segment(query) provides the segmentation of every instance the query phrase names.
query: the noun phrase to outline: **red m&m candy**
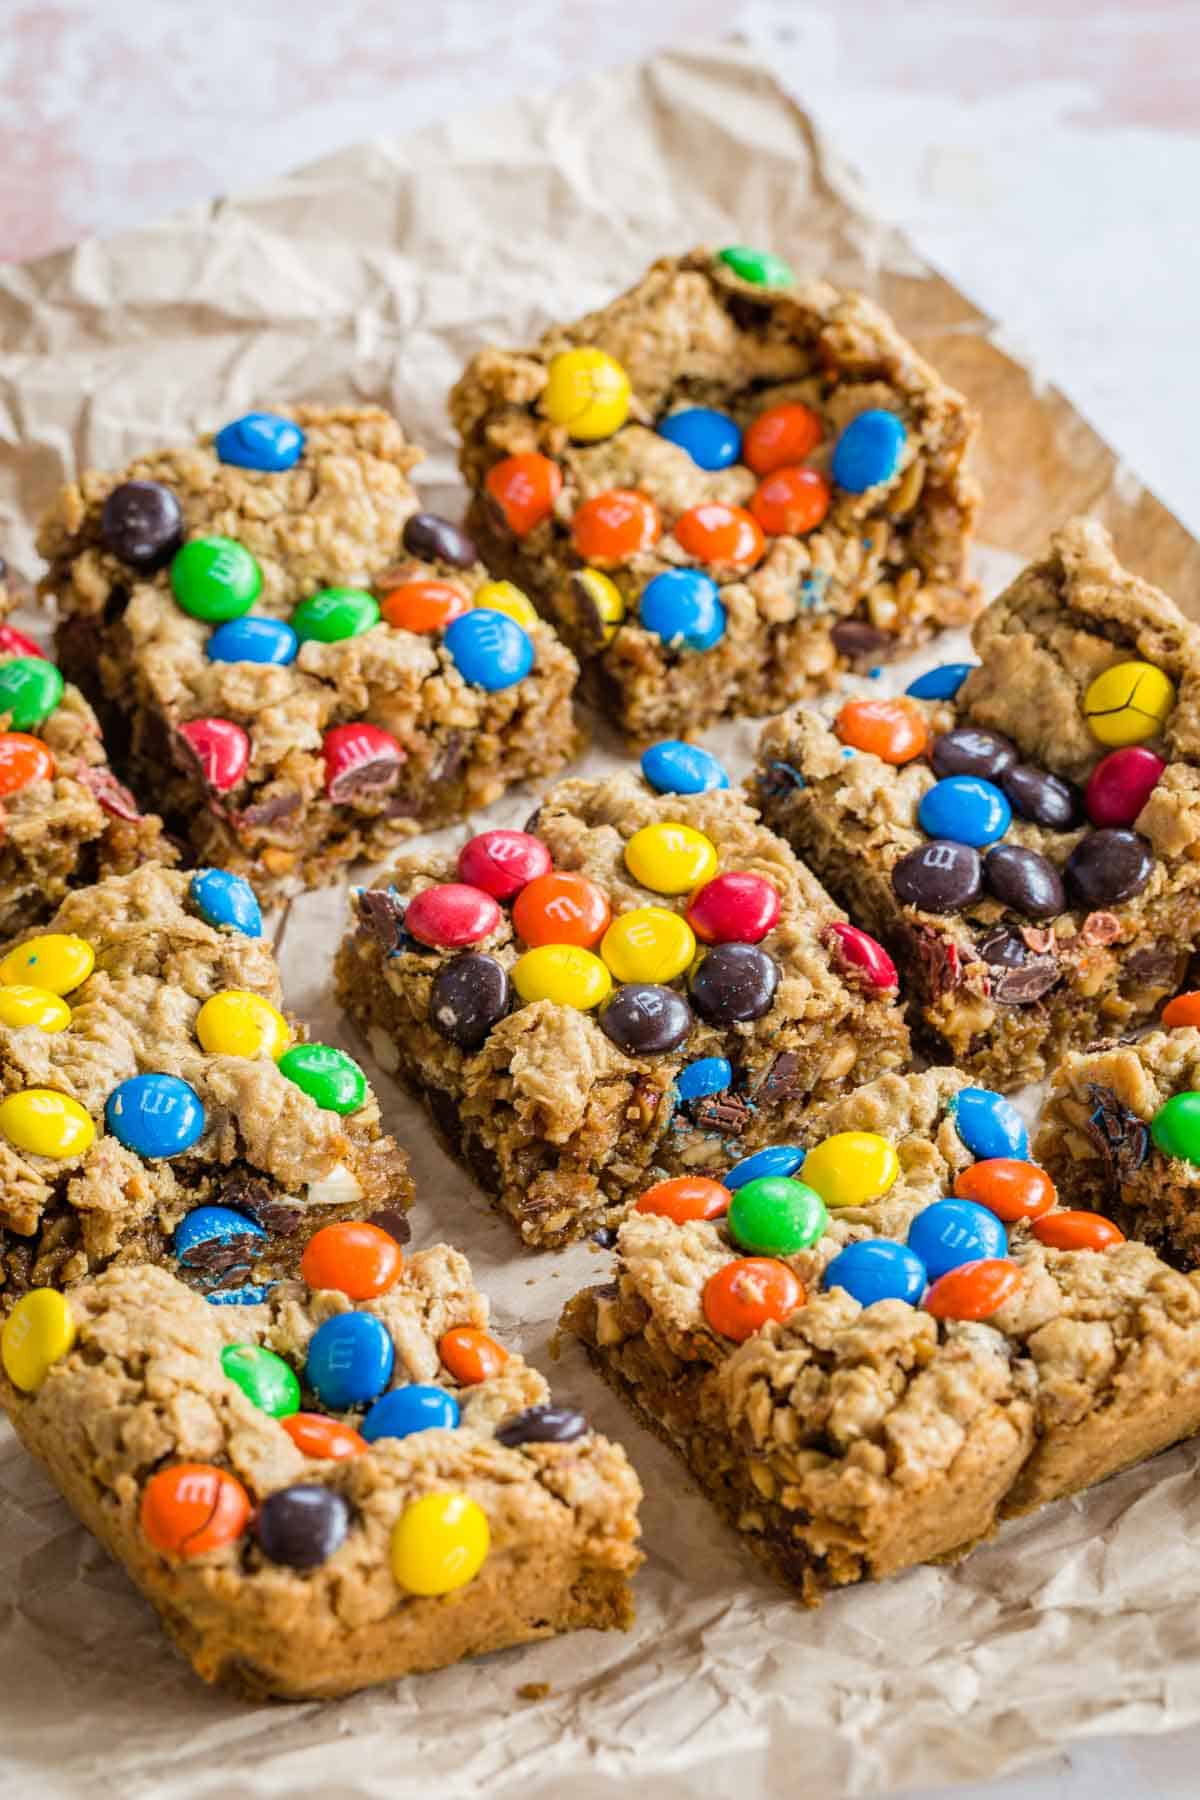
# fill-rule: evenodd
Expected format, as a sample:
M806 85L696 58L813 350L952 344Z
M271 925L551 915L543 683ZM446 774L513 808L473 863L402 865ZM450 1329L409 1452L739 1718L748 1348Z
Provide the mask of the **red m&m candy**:
M227 719L209 717L191 720L179 726L179 733L196 758L205 783L216 792L224 792L234 787L242 777L250 760L250 739L243 727Z
M878 941L857 927L844 922L835 922L828 927L827 935L835 943L838 955L846 965L860 972L871 985L881 991L898 986L898 976L894 962Z
M0 733L0 798L9 797L35 781L52 778L55 768L54 759L44 742L31 735L19 732Z
M552 514L563 480L561 469L552 459L538 452L526 452L507 457L492 467L485 476L485 489L500 510L510 530L518 537L527 535Z
M0 624L0 656L32 656L47 660L47 652L28 636L9 624Z
M780 911L779 894L773 883L760 875L748 872L727 872L716 876L694 893L685 917L697 937L710 944L739 942L755 944L767 935L777 922Z
M155 1549L186 1560L223 1547L239 1539L248 1524L251 1508L248 1492L234 1476L212 1464L182 1463L160 1470L149 1478L142 1495L140 1519L143 1532Z
M438 948L462 948L479 942L495 931L502 919L500 907L492 896L473 886L462 883L446 883L424 889L408 903L403 925L410 935L428 946Z
M750 511L764 532L770 535L801 536L815 529L824 519L829 509L831 493L827 479L815 469L783 467L765 477L750 502Z
M596 496L579 507L572 521L572 531L576 550L585 562L605 566L616 566L654 545L662 530L657 508L648 497L633 489L611 489Z
M365 1453L368 1447L366 1440L352 1427L336 1419L314 1413L299 1412L288 1415L279 1421L298 1449L305 1455L314 1459L340 1461Z
M390 733L364 720L333 727L324 735L323 748L326 793L336 803L344 803L383 792L394 783L400 766L406 759L406 752Z
M315 1233L306 1246L301 1261L301 1275L310 1287L342 1292L353 1300L367 1300L387 1292L399 1279L403 1265L403 1255L399 1244L387 1232L365 1221L339 1221L324 1227Z
M994 1258L977 1260L961 1264L940 1277L929 1289L924 1300L924 1308L935 1317L954 1320L975 1321L987 1319L1017 1294L1023 1282L1022 1274L1016 1264L1006 1259Z
M388 593L381 605L382 617L393 627L421 634L429 634L443 629L455 619L467 611L469 603L461 590L449 582L433 579L421 579L405 583Z
M744 432L742 444L743 461L757 474L765 475L779 468L804 462L821 441L823 433L820 419L810 408L799 403L786 403L769 408L758 416Z
M1100 1251L1112 1248L1126 1241L1124 1234L1112 1221L1096 1213L1080 1210L1061 1210L1047 1213L1033 1222L1032 1233L1043 1245L1061 1250L1085 1250Z
M458 856L458 872L462 880L501 900L510 899L535 878L549 873L552 861L549 850L541 840L524 831L505 829L495 829L476 835L464 845Z
M1006 1223L1038 1218L1053 1206L1057 1197L1055 1185L1045 1170L1028 1161L1006 1158L990 1158L972 1164L957 1175L954 1186L955 1197L971 1200L987 1208Z
M1132 825L1167 767L1164 760L1143 746L1133 745L1117 749L1102 758L1092 771L1085 790L1085 807L1090 820L1099 827Z
M723 1215L728 1209L732 1197L729 1189L711 1178L697 1177L677 1177L659 1182L644 1192L635 1204L634 1211L646 1214L665 1217L681 1225L693 1220L710 1220Z
M730 1262L706 1281L702 1296L702 1308L707 1322L716 1333L742 1343L772 1321L782 1321L804 1304L806 1296L802 1283L787 1264L770 1258L749 1257Z
M611 919L610 903L604 891L588 877L572 871L554 871L535 878L522 889L514 902L512 914L514 928L524 943L532 947L547 945L573 945L591 948L603 935Z
M727 565L740 569L749 568L761 558L765 548L763 529L749 511L720 502L706 502L690 509L681 516L674 527L674 537L688 555L706 563Z
M438 1357L454 1378L464 1385L475 1385L498 1375L507 1359L507 1352L487 1333L474 1327L460 1327L449 1329L438 1342Z

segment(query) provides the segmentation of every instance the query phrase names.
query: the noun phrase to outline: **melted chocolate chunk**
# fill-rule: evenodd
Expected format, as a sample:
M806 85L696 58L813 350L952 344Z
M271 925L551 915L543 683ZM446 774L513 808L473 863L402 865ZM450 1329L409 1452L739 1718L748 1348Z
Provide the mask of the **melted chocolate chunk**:
M265 1181L236 1170L226 1175L219 1192L219 1202L242 1213L274 1236L292 1236L299 1227L304 1215L304 1208L280 1198Z
M379 889L364 889L357 897L357 905L360 921L376 940L385 955L401 950L404 943L403 923L406 909L398 897L388 891Z
M1093 1109L1086 1123L1088 1134L1106 1161L1112 1174L1119 1180L1127 1180L1141 1167L1149 1154L1150 1136L1148 1124L1124 1105L1112 1089L1096 1083L1088 1083L1088 1099Z
M108 768L82 765L76 771L77 778L92 794L102 809L111 815L130 822L139 821L142 816L136 800L130 791L120 783Z
M377 1228L384 1231L402 1246L411 1240L412 1228L406 1214L398 1209L388 1208L371 1215L369 1222Z
M908 928L907 938L919 966L919 983L932 999L937 999L958 987L962 979L962 971L957 946L931 927L915 924Z
M896 641L892 636L862 620L854 619L842 619L832 626L830 635L833 646L839 653L853 662L872 660Z
M724 1135L739 1135L746 1127L752 1115L752 1108L743 1097L727 1092L702 1097L691 1104L690 1111L694 1123L701 1128L718 1132Z

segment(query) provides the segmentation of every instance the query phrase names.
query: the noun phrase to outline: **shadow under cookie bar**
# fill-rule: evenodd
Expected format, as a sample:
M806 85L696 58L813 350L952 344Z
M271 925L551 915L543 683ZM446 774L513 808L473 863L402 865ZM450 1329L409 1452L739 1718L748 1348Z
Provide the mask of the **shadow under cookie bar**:
M919 357L877 305L816 280L798 284L776 257L735 266L730 254L700 250L660 260L624 295L575 323L552 326L528 349L484 349L473 358L450 396L451 413L462 438L460 468L474 496L467 520L489 566L524 586L581 658L590 697L630 736L642 741L737 714L765 714L832 685L842 670L873 665L972 615L978 599L966 562L979 497L967 461L976 423L966 403ZM874 433L876 443L860 461L853 450Z
M452 858L425 857L398 864L381 887L360 891L335 965L338 997L380 1064L422 1098L454 1151L531 1247L559 1247L616 1219L656 1175L708 1170L793 1133L809 1107L908 1061L908 1042L890 970L882 988L844 954L845 919L819 885L734 788L694 794L661 793L631 770L599 781L567 780L549 792L522 840L545 860L548 902L532 881L503 906L475 891L487 934L456 949L416 938L418 913L450 888L471 894ZM683 921L695 894L646 886L629 868L629 845L681 828L691 847L711 856L711 868L690 887L743 875L779 909L774 924L750 946L701 944L700 973L689 967L698 946ZM564 980L594 982L612 993L522 999L530 953L522 929L536 936L535 961L557 937L574 938ZM726 998L708 993L709 977L731 950L747 965ZM632 952L648 959L645 980L613 948L636 914L641 934ZM574 893L600 910L588 950L579 945ZM670 934L672 962L653 970L663 930ZM473 1033L461 1028L478 1013L483 1028Z
M70 1291L70 1346L43 1369L10 1357L32 1390L0 1373L0 1398L22 1442L158 1612L165 1630L204 1680L225 1682L250 1698L321 1699L576 1628L627 1628L633 1615L628 1579L638 1563L638 1482L621 1449L591 1431L582 1415L550 1407L543 1377L486 1335L487 1307L461 1254L439 1245L408 1257L396 1282L372 1300L353 1304L342 1291L281 1283L268 1303L239 1314L206 1306L166 1270L150 1267L112 1269ZM381 1348L387 1362L366 1385L404 1405L413 1384L437 1395L452 1424L362 1440L366 1400L331 1402L332 1387L350 1380L328 1344ZM443 1360L447 1332L486 1341L489 1373L460 1380ZM236 1343L231 1375L221 1358ZM325 1435L315 1450L311 1416Z
M903 973L914 1039L923 1051L1004 1089L1044 1077L1064 1051L1145 1024L1179 983L1200 930L1200 737L1194 724L1200 685L1200 636L1167 597L1122 568L1099 524L1075 519L982 615L973 631L979 666L929 672L930 682L958 681L943 697L922 698L923 679L913 683L913 698L850 701L833 723L799 710L769 723L761 740L753 792L763 813L863 926L887 944ZM859 743L861 719L871 709L915 734L916 747L876 754ZM1151 683L1157 709L1122 726L1122 707L1104 712L1104 685ZM983 805L1008 823L975 829Z
M556 772L578 747L571 698L578 672L575 660L522 596L496 592L465 533L420 509L408 472L422 457L387 412L350 406L257 417L294 436L295 459L283 469L230 462L227 429L192 446L146 454L119 474L88 471L63 491L42 525L39 546L51 565L42 587L58 601L58 654L102 713L117 763L138 793L152 799L199 860L243 873L263 892L287 893L333 880L340 866L357 857L381 858L414 832L447 823L493 801L513 782Z

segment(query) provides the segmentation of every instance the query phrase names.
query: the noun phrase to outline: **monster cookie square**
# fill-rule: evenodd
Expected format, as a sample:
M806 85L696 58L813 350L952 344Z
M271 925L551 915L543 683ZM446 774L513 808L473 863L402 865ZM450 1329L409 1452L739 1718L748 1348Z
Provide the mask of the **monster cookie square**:
M967 463L975 422L965 402L917 355L878 306L819 281L799 282L780 258L743 247L659 259L629 292L572 325L552 326L532 348L478 352L450 396L462 442L461 468L474 496L468 521L490 567L525 587L584 663L591 694L629 735L642 741L735 714L764 714L831 685L846 667L866 668L973 614L976 598L966 559L979 496Z

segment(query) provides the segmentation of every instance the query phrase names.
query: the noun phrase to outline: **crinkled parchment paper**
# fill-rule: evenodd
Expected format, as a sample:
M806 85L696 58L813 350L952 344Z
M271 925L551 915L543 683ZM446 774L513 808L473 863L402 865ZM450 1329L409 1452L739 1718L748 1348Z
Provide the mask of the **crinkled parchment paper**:
M1160 1731L1200 1719L1196 1451L1185 1447L1003 1533L957 1569L928 1569L833 1597L818 1614L795 1606L714 1518L665 1450L637 1428L571 1349L555 1371L559 1391L628 1445L647 1490L638 1626L627 1636L580 1634L322 1706L254 1708L203 1688L165 1645L150 1612L6 1435L0 1443L0 1782L13 1795L412 1796L466 1792L592 1800L633 1791L665 1796L855 1795L996 1772L1091 1732ZM664 58L537 103L351 149L259 192L0 274L0 549L33 573L30 525L55 484L79 464L119 465L139 448L214 426L254 403L357 395L390 403L431 453L425 486L431 502L459 506L442 397L466 355L487 339L519 343L554 316L570 317L627 284L653 255L703 242L767 242L803 269L876 291L929 354L987 410L989 587L1074 509L1090 505L1107 519L1131 561L1196 606L1200 550L1064 401L1000 349L991 323L861 207L846 175L766 70L725 48ZM419 1184L417 1241L445 1236L468 1250L500 1324L545 1369L552 1325L568 1294L606 1269L598 1248L530 1258L430 1138L422 1113L373 1067L389 1123L412 1153ZM330 1002L327 967L346 912L343 890L299 900L277 926L290 1004L362 1055ZM739 775L749 766L755 729L741 724L710 736ZM533 802L526 792L493 809L495 822L521 822ZM614 766L617 752L599 731L591 766ZM518 1698L528 1683L550 1684L544 1699Z

